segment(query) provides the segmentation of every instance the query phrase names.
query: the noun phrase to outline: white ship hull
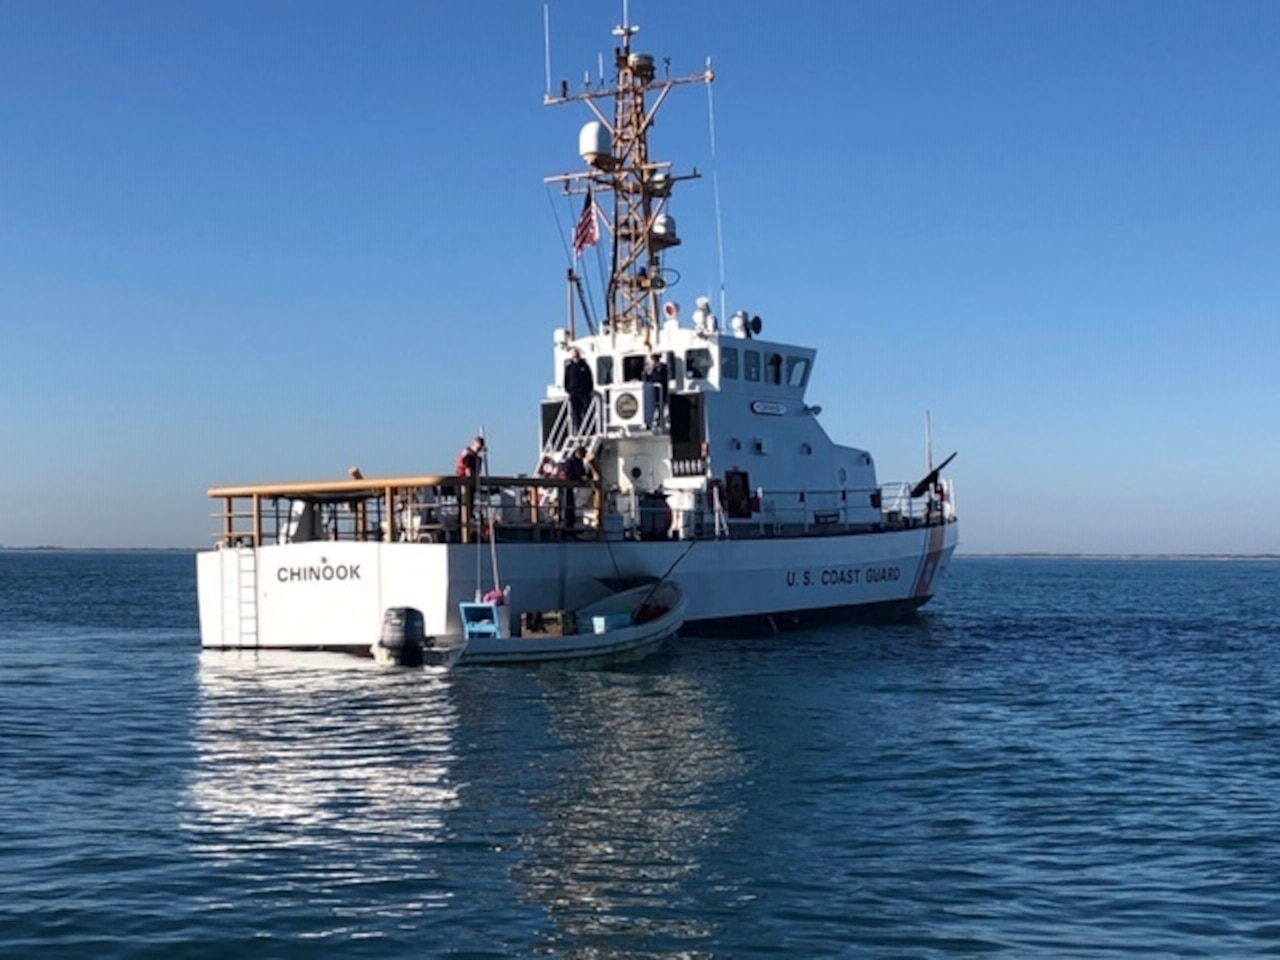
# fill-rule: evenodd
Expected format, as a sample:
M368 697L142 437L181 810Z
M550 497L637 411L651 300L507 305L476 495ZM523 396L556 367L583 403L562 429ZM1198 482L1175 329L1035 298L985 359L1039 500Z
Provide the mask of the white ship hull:
M504 584L510 585L513 616L524 610L576 609L600 599L626 579L671 577L686 594L686 624L820 612L846 608L911 610L928 600L956 545L956 523L856 535L682 542L593 541L554 543L502 544L499 549ZM197 561L202 644L205 648L347 650L366 653L378 634L385 609L411 606L423 612L427 635L459 634L458 603L475 599L477 586L490 587L488 546L460 544L360 542L316 542L259 547L229 547L200 553Z

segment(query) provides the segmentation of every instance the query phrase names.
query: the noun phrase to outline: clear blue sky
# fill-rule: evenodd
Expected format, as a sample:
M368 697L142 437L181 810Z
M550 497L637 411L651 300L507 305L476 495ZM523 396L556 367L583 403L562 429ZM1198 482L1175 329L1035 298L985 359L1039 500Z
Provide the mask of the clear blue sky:
M819 348L810 394L832 436L874 453L883 479L916 479L923 470L923 411L932 410L936 453L954 450L963 550L989 551L1260 552L1280 549L1280 122L1280 3L1165 0L911 3L632 0L639 43L686 74L714 57L717 157L710 157L705 90L690 87L674 96L654 134L655 153L720 176L729 307L763 314L770 334ZM355 462L368 474L448 471L459 447L483 423L500 472L529 470L535 459L538 402L551 375L550 331L563 322L565 256L541 177L574 168L583 107L545 108L541 1L336 3L51 0L0 5L0 544L204 546L213 534L211 484L339 477ZM553 0L553 75L577 83L610 43L621 3ZM681 302L719 286L710 177L679 193Z

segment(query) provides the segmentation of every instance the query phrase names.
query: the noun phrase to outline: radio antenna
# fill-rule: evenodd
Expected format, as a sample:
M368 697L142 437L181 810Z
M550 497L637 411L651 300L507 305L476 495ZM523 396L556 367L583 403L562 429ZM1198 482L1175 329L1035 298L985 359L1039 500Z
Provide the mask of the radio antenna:
M545 67L546 96L550 98L552 86L551 73L551 56L549 22L549 3L544 3L544 45Z
M926 439L926 454L927 468L930 473L933 469L932 436L931 425L931 416L930 411L926 408L925 415Z
M720 193L718 179L718 166L716 158L716 147L714 102L712 86L707 83L710 150L712 169L712 185L714 204L719 272L720 294L720 314L722 318L727 317L724 242L723 236ZM707 74L710 75L712 70L711 58L708 56L706 63Z

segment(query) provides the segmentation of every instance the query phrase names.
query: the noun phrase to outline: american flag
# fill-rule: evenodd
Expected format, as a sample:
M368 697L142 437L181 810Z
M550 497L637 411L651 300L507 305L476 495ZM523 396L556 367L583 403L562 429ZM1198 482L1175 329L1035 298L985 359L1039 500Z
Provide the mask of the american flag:
M573 238L573 250L575 259L580 258L586 247L596 244L599 240L599 230L595 205L592 193L588 189L583 210L575 228Z

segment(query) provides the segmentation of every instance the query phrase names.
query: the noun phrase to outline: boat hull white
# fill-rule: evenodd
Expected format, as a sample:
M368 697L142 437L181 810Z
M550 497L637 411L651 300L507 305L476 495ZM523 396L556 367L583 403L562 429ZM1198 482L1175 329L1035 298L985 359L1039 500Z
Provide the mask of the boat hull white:
M913 609L928 600L957 543L955 523L865 534L712 541L591 541L500 545L502 579L518 600L514 615L525 609L579 609L607 596L625 582L668 577L680 584L686 600L686 624L855 608ZM384 611L393 607L414 607L423 613L428 636L459 635L458 603L476 598L477 583L488 589L488 555L474 545L342 541L225 548L200 553L197 560L202 647L228 649L256 648L366 651L378 637Z

